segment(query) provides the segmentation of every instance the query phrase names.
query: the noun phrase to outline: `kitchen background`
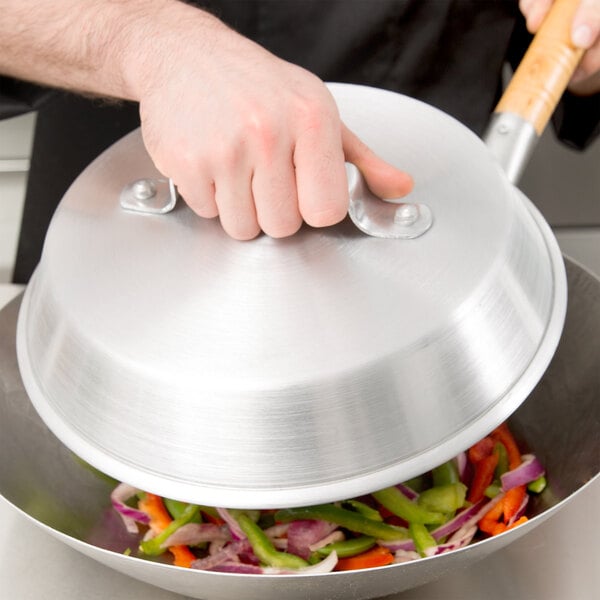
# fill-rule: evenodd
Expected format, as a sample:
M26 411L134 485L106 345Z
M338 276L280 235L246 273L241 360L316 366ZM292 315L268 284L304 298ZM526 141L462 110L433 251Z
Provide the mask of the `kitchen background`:
M538 207L553 227L564 253L579 261L600 275L600 144L598 140L582 154L565 147L557 142L550 127L544 135L525 172L520 187L524 192ZM0 283L7 283L11 281L16 251L36 115L32 113L0 122Z

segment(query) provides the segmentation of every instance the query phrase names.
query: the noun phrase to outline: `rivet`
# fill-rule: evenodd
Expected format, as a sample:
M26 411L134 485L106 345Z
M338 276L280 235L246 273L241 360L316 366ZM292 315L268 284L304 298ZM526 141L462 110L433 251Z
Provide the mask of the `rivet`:
M394 215L394 223L404 225L411 225L418 219L419 215L419 211L417 206L413 204L403 204L399 206Z
M134 182L131 187L134 197L139 200L146 200L155 196L156 194L156 187L153 181L149 179L141 179Z

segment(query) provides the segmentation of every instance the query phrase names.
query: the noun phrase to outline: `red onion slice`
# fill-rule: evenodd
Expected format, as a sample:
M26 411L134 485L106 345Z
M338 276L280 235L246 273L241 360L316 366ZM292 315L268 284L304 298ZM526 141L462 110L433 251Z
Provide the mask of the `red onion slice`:
M228 544L219 551L214 554L210 554L205 557L192 562L190 566L193 569L206 570L210 570L222 564L233 561L239 561L239 554L250 552L251 548L249 542L247 540L239 540Z
M338 561L337 553L334 551L321 561L313 565L299 569L294 570L290 569L282 569L270 567L263 567L263 574L288 574L309 575L328 573L334 569Z
M220 526L210 523L187 523L179 528L161 544L162 549L178 545L196 545L204 542L223 541L229 541L231 537L227 526Z
M227 509L223 508L216 508L219 515L226 523L229 527L231 535L234 540L245 540L246 536L243 532L236 520Z
M461 535L457 537L453 536L448 542L426 549L423 553L427 556L434 556L446 552L464 547L470 543L478 529L476 525L473 525L467 528L463 528Z
M525 485L537 479L545 474L545 469L539 460L533 454L527 454L522 456L523 462L516 468L501 475L502 490L507 491L517 486Z
M466 452L462 452L456 456L455 459L460 481L464 484L466 477L468 463L468 460Z
M410 500L416 500L419 496L420 495L409 487L401 483L396 485L396 488L405 496Z
M125 483L120 483L111 493L110 498L113 506L120 515L128 532L133 533L138 533L138 529L136 521L146 524L150 522L149 516L144 512L126 505L125 502L138 493L139 490Z
M308 560L311 553L310 546L316 543L326 537L338 528L336 524L327 522L322 520L296 520L291 523L287 533L288 543L288 552L294 554Z
M263 574L264 570L262 567L255 565L232 561L226 561L205 570L215 572L245 574Z
M397 550L395 553L394 563L400 563L409 562L420 558L420 555L414 550L410 551L404 550Z

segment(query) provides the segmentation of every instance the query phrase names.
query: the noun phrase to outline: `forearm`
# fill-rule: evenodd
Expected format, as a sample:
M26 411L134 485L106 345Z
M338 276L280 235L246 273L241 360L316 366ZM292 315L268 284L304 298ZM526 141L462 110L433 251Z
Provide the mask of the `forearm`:
M173 0L0 0L0 73L43 84L88 93L131 100L139 100L148 75L164 67L176 68L175 52L189 41L191 35L197 50L214 45L214 38L226 31L225 26L208 13Z

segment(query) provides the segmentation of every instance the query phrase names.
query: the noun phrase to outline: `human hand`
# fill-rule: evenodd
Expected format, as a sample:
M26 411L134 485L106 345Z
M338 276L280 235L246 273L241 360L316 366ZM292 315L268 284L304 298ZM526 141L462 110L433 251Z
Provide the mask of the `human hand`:
M277 58L256 44L230 30L216 20L207 27L190 27L194 19L191 12L187 26L179 29L175 40L162 40L161 55L169 59L149 62L141 72L139 98L144 142L158 169L175 182L181 195L196 213L207 218L219 216L224 230L234 238L244 240L254 238L261 230L273 237L284 237L295 233L304 221L315 227L329 226L343 220L348 210L348 191L344 162L352 162L361 170L371 190L383 198L401 197L412 189L412 178L379 158L341 122L335 102L323 82L307 71Z
M589 95L600 92L600 0L581 0L579 7L576 12L571 27L571 37L574 45L586 51L569 84L569 90L575 94L584 95ZM528 30L532 33L536 33L540 27L554 0L520 0L519 7L526 20Z

